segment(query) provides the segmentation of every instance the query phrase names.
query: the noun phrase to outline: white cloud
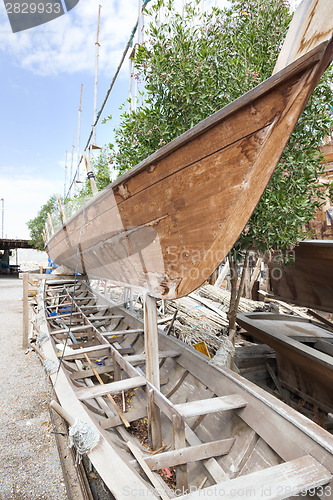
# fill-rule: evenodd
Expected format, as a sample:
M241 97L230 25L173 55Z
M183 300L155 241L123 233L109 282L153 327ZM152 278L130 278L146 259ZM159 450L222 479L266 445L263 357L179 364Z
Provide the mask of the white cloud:
M4 171L2 168L1 175L0 198L4 198L4 236L10 238L20 238L25 239L29 238L29 233L26 222L36 216L40 208L50 198L50 193L59 192L63 189L63 180L61 179L58 183L40 178L31 178L25 175L15 176L4 175Z
M94 72L94 60L98 10L99 2L90 0L80 0L79 4L67 14L60 17L44 25L14 34L10 33L10 27L2 1L0 9L0 49L11 55L19 66L42 75L55 75L61 73L67 73L71 74L80 71ZM100 70L111 74L117 65L137 18L137 0L126 0L126 2L106 1L101 10L100 47Z
M80 0L77 6L68 13L56 19L38 27L14 34L12 34L3 3L0 3L0 49L11 55L18 65L37 74L44 75L56 75L60 73L71 74L81 71L94 72L95 45L96 37L99 0ZM124 49L138 17L138 0L107 0L102 4L99 42L101 43L99 63L100 70L108 75L112 75L119 62ZM206 9L215 4L223 7L228 4L228 0L201 0ZM178 10L182 9L183 0L176 0L175 5Z

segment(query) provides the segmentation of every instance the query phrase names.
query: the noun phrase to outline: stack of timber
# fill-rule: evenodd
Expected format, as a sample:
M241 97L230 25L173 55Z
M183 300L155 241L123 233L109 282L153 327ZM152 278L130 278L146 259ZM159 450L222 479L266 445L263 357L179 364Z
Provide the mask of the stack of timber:
M227 499L245 497L250 490L252 498L285 499L300 494L307 500L317 495L332 498L333 474L333 436L258 387L228 369L210 365L208 358L176 339L159 332L160 380L154 385L146 378L151 359L145 354L144 325L132 312L115 305L94 291L82 281L77 283L68 279L63 282L53 280L45 283L43 307L39 309L39 315L44 315L50 337L42 343L43 355L54 364L50 377L63 414L71 422L78 418L99 434L99 441L86 455L116 499L135 498L139 495L146 497L194 499L203 497L220 496ZM137 421L143 426L148 416L149 425L147 430L151 448L143 445L135 431ZM67 349L59 353L59 345L67 342ZM125 399L125 410L120 402Z
M223 340L219 337L228 333L228 321L227 316L230 300L230 292L211 285L204 285L187 297L165 302L165 312L169 315L173 314L178 310L177 317L174 323L172 332L174 335L190 345L204 341L213 355L223 344ZM265 311L269 307L262 302L257 302L249 299L241 298L239 310L242 312Z

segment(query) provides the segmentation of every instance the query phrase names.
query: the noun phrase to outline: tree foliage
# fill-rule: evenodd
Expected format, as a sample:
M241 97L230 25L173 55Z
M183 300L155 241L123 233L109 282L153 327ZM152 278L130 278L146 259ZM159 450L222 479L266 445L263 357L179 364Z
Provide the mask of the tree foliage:
M26 222L30 232L30 242L33 246L35 248L39 250L44 250L44 244L42 234L46 223L48 219L48 213L52 213L58 205L56 196L52 195L48 201L41 207L36 217Z
M183 14L176 13L173 0L160 0L150 10L151 22L147 28L148 41L136 49L135 62L137 69L136 77L144 81L146 90L142 96L143 102L135 111L124 111L120 125L115 132L115 145L110 145L118 172L122 173L141 161L160 147L249 90L271 75L291 19L287 2L283 0L232 0L230 9L213 8L211 12L200 12L200 1L185 5ZM272 179L238 243L240 249L249 247L263 251L273 248L284 248L304 236L303 225L311 220L323 196L319 188L319 178L323 168L320 164L319 145L332 126L332 115L330 110L332 70L328 70L322 78L299 121ZM163 21L159 22L159 11L163 6L165 14Z
M135 111L123 111L121 125L115 130L115 144L110 144L116 169L121 174L173 139L216 111L245 93L271 75L292 16L286 0L231 0L231 7L224 9L214 8L209 12L201 12L200 0L185 4L183 13L177 13L173 0L158 0L150 10L151 21L147 30L147 41L135 51L136 78L144 82L145 90L140 97L142 102ZM237 273L237 263L241 255L250 249L263 252L274 249L286 249L300 238L305 238L304 225L312 219L325 194L319 182L323 167L320 163L319 146L332 127L331 98L332 69L328 69L314 92L295 129L276 170L264 194L230 255L231 266ZM234 297L236 306L231 323L233 329L238 300ZM164 16L161 21L159 10L163 7Z

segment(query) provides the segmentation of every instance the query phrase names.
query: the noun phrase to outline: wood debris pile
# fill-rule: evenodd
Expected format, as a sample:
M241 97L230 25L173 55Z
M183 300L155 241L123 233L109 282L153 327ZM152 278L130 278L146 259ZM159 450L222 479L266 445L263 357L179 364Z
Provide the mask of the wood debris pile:
M201 287L193 293L186 297L171 301L165 302L165 314L172 314L178 309L177 319L175 320L172 333L181 340L191 345L204 341L209 349L214 353L223 344L221 336L228 333L228 324L227 313L230 301L230 292L226 290L208 284ZM254 301L249 299L242 298L240 302L239 312L244 312L263 311L268 310L268 305L263 302Z

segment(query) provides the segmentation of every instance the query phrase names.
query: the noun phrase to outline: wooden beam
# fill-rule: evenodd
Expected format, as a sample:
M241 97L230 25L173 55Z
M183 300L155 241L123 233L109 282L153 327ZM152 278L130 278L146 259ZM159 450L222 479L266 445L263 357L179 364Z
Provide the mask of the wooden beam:
M160 389L159 359L158 342L157 310L156 303L156 299L146 294L144 301L144 331L145 351L146 373L147 380L157 389ZM148 436L151 447L155 450L159 449L162 444L162 434L160 408L155 404L154 397L154 391L147 387L148 409Z
M91 325L78 325L80 326L75 326L70 328L70 331L73 332L79 332L82 330L93 329L93 326ZM68 333L69 327L61 329L54 329L49 333L53 334Z
M85 348L77 349L70 353L63 356L63 359L67 360L70 359L76 359L83 358L85 353L90 354L109 355L107 354L110 354L109 348L111 347L107 344L99 344L101 345L92 346Z
M152 383L157 389L160 389L159 369L158 346L158 337L157 316L156 299L146 294L144 302L144 323L145 343L146 365L146 374L148 381Z
M146 475L157 490L162 500L169 500L169 495L168 495L162 490L160 481L158 479L155 475L155 473L150 470L143 457L139 449L135 444L128 440L127 445L128 447L136 459Z
M125 413L126 419L129 423L139 419L147 417L147 410L145 407L141 406L141 407L131 410ZM103 429L107 429L115 427L122 424L122 422L119 416L115 415L116 416L110 417L108 418L100 421L100 425Z
M128 421L110 394L106 394L106 396L109 401L113 407L116 411L119 417L126 427L130 427L130 425ZM86 353L84 355L91 369L96 377L98 381L102 386L105 385L102 379L99 374L98 374L89 357Z
M48 219L50 226L52 235L54 233L54 229L51 216L49 212L48 213Z
M177 449L170 451L161 453L145 458L145 460L151 470L157 470L165 468L184 464L227 454L230 450L235 441L234 437L229 439L225 439L202 444L190 447Z
M104 331L102 332L103 336L107 337L112 336L120 336L126 334L133 334L144 333L144 330L142 329L131 329L127 330L122 330L108 331Z
M184 420L180 415L175 414L172 419L173 431L173 441L175 450L184 449L186 445L185 434L185 425ZM177 490L185 494L188 489L188 484L187 463L182 463L176 466L176 484Z
M99 316L95 315L97 316L87 316L87 318L91 321L99 321L108 319L122 319L125 317L122 315L114 315L102 316L104 315Z
M207 497L220 497L224 500L233 500L236 498L245 498L250 497L255 499L262 498L266 500L280 500L298 495L300 493L326 484L332 479L332 474L322 465L309 454L300 458L242 476L223 483L208 487L204 490ZM201 491L191 493L191 500L201 499L203 495ZM186 500L187 496L179 496L179 500Z
M76 392L77 398L82 401L89 399L92 399L99 396L103 396L109 394L117 394L122 392L128 390L144 386L146 385L146 380L144 376L138 376L136 377L130 378L110 383L103 385L86 388L78 389Z
M158 354L158 359L161 359L169 357L177 357L180 355L180 351L170 350L168 351L160 351ZM146 361L146 356L144 355L133 355L126 358L125 358L128 362L138 364L147 362Z
M147 391L148 407L147 411L148 417L148 433L149 443L153 450L157 450L161 448L162 444L162 437L161 416L159 407L155 404L154 397L154 390L147 386Z
M216 397L184 403L174 405L175 409L185 418L216 412L225 411L233 409L237 409L245 407L247 405L247 401L243 397L236 394L232 394L226 396Z
M66 218L62 205L60 198L60 197L57 193L56 198L57 196L57 201L58 203L61 216L61 217L63 224L66 222Z
M230 259L226 258L226 261L216 281L214 285L215 287L219 287L223 282L227 276L228 273L230 269L229 260Z

